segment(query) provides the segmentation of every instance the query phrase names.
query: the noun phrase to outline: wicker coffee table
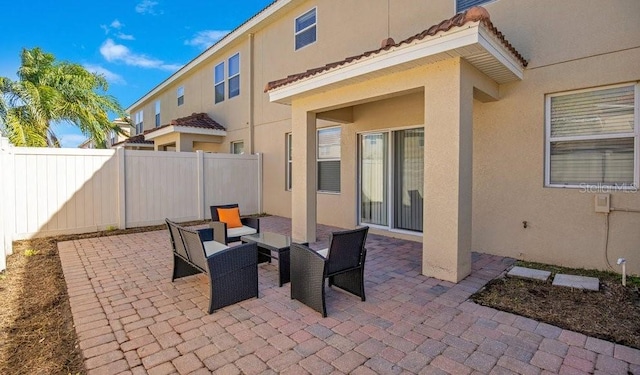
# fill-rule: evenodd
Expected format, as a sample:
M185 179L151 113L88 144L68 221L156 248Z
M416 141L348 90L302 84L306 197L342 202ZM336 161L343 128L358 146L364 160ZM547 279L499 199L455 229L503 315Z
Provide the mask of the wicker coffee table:
M293 241L289 236L268 232L264 232L242 236L240 240L244 243L256 243L258 251L258 263L270 262L273 259L278 261L279 277L279 287L281 287L286 283L290 282L290 256L289 254L291 242L295 242L308 245L308 243Z

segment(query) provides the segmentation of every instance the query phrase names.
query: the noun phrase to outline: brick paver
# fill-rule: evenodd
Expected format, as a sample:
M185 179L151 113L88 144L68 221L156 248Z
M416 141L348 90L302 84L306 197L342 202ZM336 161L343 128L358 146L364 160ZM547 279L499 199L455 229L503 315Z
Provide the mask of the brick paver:
M317 312L290 298L290 286L277 287L276 263L259 265L259 298L244 301L208 314L208 282L204 274L171 281L172 257L167 231L150 232L71 241L58 244L75 325L89 374L208 374L308 373L397 374L542 374L549 373L572 374L601 373L640 374L640 351L476 304L466 299L513 263L512 259L476 253L472 255L472 274L457 285L421 275L422 244L370 234L367 239L367 260L365 271L367 302L328 287L326 293L329 318L322 318ZM261 230L290 234L290 220L278 217L261 218ZM326 247L330 232L336 228L318 225L318 241L310 246L317 248Z

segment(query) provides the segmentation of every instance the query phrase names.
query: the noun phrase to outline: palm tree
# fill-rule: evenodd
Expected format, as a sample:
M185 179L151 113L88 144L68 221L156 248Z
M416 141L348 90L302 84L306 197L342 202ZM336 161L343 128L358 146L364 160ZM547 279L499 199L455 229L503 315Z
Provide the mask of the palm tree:
M126 114L115 98L106 94L108 84L104 76L89 72L82 65L66 62L57 62L52 54L43 52L39 47L30 50L23 49L21 55L21 66L18 71L18 81L13 81L6 77L0 77L0 129L15 146L46 147L60 147L59 141L51 126L53 122L70 122L77 126L83 134L90 138L97 147L104 148L111 131L122 133L121 127L109 120L108 112L125 119Z

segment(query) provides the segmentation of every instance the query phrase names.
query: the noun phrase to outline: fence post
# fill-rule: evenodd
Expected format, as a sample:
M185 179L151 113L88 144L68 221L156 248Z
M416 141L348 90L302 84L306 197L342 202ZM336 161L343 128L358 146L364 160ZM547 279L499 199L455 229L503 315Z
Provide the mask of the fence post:
M197 214L198 220L204 220L205 216L205 207L204 186L205 182L204 173L204 152L201 150L197 150L196 153L197 185L198 212Z
M257 153L258 159L258 182L257 186L258 186L257 192L258 206L258 214L262 214L263 212L262 200L263 182L263 154L261 153Z
M126 180L125 159L125 149L121 147L116 148L117 168L118 193L117 197L118 209L117 215L118 219L118 226L121 230L126 228Z
M0 183L0 196L2 200L0 212L0 271L6 270L6 257L12 253L12 243L15 230L13 227L15 220L10 219L15 217L14 180L14 167L13 169L9 140L0 136L0 174L2 183Z

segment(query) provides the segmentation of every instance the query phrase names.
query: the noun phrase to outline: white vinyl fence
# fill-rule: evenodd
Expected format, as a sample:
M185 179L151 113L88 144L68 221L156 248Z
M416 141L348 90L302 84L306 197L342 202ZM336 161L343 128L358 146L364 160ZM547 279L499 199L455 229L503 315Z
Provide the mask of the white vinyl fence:
M11 147L6 140L0 139L0 270L5 269L5 257L11 253L11 244L13 240L62 234L82 233L113 228L126 228L162 224L167 217L177 221L197 220L210 218L209 205L238 202L242 214L261 213L261 155L206 154L202 152L188 153L118 150L57 149Z

